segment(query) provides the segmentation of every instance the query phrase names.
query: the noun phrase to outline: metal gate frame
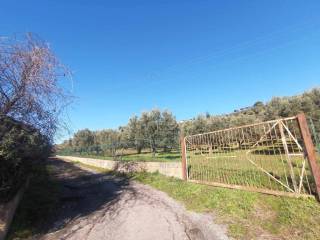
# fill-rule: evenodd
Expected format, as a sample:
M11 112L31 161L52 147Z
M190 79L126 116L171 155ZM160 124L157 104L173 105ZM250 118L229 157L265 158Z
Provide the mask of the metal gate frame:
M304 113L301 113L296 116L291 118L285 118L288 119L295 119L297 120L301 136L303 142L302 147L295 138L294 140L297 145L299 149L303 151L304 155L304 161L300 176L299 183L293 182L294 189L289 189L288 188L289 192L266 189L252 187L240 185L232 185L224 183L194 180L190 179L188 175L188 164L187 147L186 140L188 136L184 137L182 136L180 141L181 143L182 169L182 176L184 180L197 183L229 188L258 192L275 195L291 196L296 197L311 197L314 195L305 194L301 194L301 188L303 173L305 166L306 158L309 164L312 175L314 179L316 190L316 198L320 201L320 169L316 162L316 154L314 144L313 144L306 117ZM284 149L288 155L288 152L286 142L283 131L287 131L291 134L285 125L281 122L282 118L276 123L280 125L279 126ZM292 180L297 179L294 177L294 173L291 169L291 173ZM290 164L290 158L287 159L289 166ZM255 165L254 161L249 160L253 164ZM275 180L279 182L276 178Z

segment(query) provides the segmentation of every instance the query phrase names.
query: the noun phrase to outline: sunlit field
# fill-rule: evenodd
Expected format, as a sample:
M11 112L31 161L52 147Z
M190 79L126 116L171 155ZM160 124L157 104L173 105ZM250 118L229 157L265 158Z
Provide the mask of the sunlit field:
M87 157L101 159L109 160L128 161L141 161L145 162L149 161L154 162L174 162L181 161L181 155L180 151L176 150L174 150L170 152L162 152L160 151L154 154L149 151L151 150L145 149L139 154L137 153L135 149L125 149L127 150L117 152L116 156L112 156L107 154L94 154L90 153L90 154L84 152L80 153L70 152L59 152L56 154L61 155L66 155L83 157Z
M307 161L304 162L303 156L290 156L290 160L293 172L294 178L292 177L288 160L285 155L281 154L267 155L269 154L257 154L243 150L238 150L225 153L202 154L192 152L187 156L188 166L188 176L190 180L194 180L206 182L211 182L234 185L247 186L245 187L260 188L281 191L289 191L294 189L293 179L294 179L299 190L300 177L303 164L305 164L304 176L300 188L301 193L314 193L314 185L309 166Z

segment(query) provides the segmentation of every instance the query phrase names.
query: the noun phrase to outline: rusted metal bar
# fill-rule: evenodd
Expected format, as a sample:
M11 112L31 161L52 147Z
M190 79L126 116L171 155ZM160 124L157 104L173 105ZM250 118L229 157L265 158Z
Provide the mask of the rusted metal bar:
M181 145L181 152L182 168L182 178L185 180L187 180L187 170L186 153L186 148L185 137L183 136L182 135L180 139Z
M305 151L315 182L317 195L318 200L320 200L320 169L316 162L316 154L314 146L312 140L307 121L304 113L297 114L297 118L302 138L304 143Z
M197 136L210 134L213 133L224 132L237 129L241 129L243 128L257 126L270 123L274 123L280 120L284 121L291 120L295 119L297 117L286 117L288 118L283 118L276 120L272 120L263 122L255 123L251 124L243 125L236 127L227 128L210 132L203 133L191 135L187 136L189 137L193 137Z

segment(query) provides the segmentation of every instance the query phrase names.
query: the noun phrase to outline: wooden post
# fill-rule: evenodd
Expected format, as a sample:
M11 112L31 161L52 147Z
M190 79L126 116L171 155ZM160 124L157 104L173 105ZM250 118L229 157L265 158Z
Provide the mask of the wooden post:
M182 176L183 180L187 180L187 170L186 153L186 148L185 139L183 135L182 135L180 139L181 147L181 152L182 168Z
M308 126L307 120L304 113L302 113L297 115L297 118L302 138L304 143L305 151L315 182L317 195L318 200L320 200L320 169L316 162L316 155L315 151L310 132Z

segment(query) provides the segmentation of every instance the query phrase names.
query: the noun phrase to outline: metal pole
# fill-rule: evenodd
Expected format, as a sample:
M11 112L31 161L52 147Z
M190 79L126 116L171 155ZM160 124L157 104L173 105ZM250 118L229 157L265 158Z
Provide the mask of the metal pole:
M186 148L185 139L183 135L182 135L180 139L181 145L181 152L182 168L182 176L183 180L187 180L187 171L186 154Z
M281 138L281 139L284 149L286 157L290 172L290 174L293 186L295 192L297 193L298 189L297 187L296 180L293 168L287 143L283 128L282 122L280 119L279 123L279 127Z
M315 151L310 132L309 131L308 124L304 113L297 114L297 118L302 138L304 143L305 151L306 156L309 162L310 167L315 181L317 196L318 200L320 200L320 169L316 162L316 155Z

